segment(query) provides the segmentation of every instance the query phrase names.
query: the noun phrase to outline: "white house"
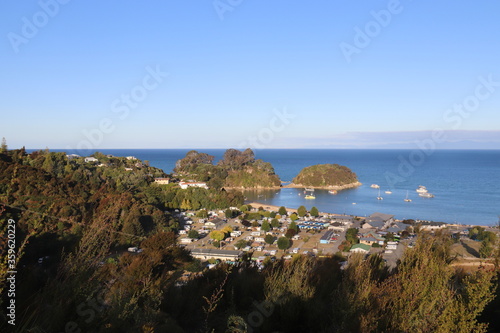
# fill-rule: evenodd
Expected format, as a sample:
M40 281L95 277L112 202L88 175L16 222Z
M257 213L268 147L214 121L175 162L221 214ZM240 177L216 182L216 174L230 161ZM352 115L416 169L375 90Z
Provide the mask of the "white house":
M180 238L179 241L182 244L189 244L195 241L193 240L195 239L189 238Z
M95 163L93 162L98 162L98 159L94 157L86 157L85 160L86 163L91 163L89 162Z
M189 187L195 187L208 189L208 186L203 182L180 182L179 185L181 188L182 189L186 189Z

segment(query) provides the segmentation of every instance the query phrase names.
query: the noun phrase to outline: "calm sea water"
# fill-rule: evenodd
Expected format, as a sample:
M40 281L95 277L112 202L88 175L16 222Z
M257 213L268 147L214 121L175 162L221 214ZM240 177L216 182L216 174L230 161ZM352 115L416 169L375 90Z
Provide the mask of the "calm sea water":
M348 166L357 174L362 186L354 189L344 190L334 196L323 190L315 190L315 200L305 200L302 189L287 189L245 193L247 199L269 204L296 208L304 204L309 210L313 205L323 212L342 213L364 216L377 212L392 214L399 219L407 218L481 225L494 225L499 221L500 211L500 150L437 150L429 156L417 153L411 150L324 150L272 149L274 150L256 150L256 157L273 164L276 172L283 181L290 181L304 167L316 164L335 163ZM187 149L105 149L100 152L117 156L127 156L132 155L142 160L148 160L151 165L170 173L175 166L176 161L186 155ZM421 198L414 190L420 185L425 185L435 198ZM221 149L201 149L200 151L216 156L216 160L221 158L225 150ZM380 185L382 200L377 200L378 190L370 187L371 183ZM412 202L404 202L407 193ZM391 190L393 194L384 194L385 190Z

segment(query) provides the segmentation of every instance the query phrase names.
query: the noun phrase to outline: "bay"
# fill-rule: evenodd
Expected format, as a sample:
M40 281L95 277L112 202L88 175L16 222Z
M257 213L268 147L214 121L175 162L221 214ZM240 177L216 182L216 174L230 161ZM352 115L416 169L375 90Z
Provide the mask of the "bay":
M415 219L476 225L494 225L499 222L500 208L500 150L437 150L433 151L411 150L315 149L270 149L266 150L255 150L256 157L272 164L276 172L283 181L291 181L304 167L316 164L335 163L347 166L357 174L358 178L363 185L357 188L341 191L335 196L324 190L315 190L315 200L305 199L302 189L285 189L259 192L251 191L245 192L247 199L265 204L296 208L303 204L309 209L314 205L322 212L341 213L364 216L377 212L392 214L398 219ZM162 169L167 173L172 172L176 161L184 156L191 149L100 149L102 153L118 156L134 156L142 160L148 160L151 165ZM435 198L420 198L414 189L423 184ZM199 151L214 155L216 161L223 157L225 149L200 149ZM380 185L382 200L377 200L378 190L370 187L371 183ZM404 202L407 193L412 202ZM391 190L393 194L385 194L385 190Z

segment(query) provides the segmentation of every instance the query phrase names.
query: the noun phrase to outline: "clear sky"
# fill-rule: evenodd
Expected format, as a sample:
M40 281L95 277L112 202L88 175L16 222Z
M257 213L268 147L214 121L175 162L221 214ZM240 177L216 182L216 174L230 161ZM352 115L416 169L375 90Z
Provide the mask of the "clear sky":
M223 148L248 146L258 148L413 148L416 141L433 139L433 133L441 129L448 131L445 140L437 141L437 148L500 148L500 1L342 1L320 0L303 1L277 0L133 1L25 0L2 2L0 13L0 137L6 137L9 147L46 148Z

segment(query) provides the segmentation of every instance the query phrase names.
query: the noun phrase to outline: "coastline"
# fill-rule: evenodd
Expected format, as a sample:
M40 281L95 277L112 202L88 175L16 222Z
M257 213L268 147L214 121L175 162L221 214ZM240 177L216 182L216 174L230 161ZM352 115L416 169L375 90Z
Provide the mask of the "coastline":
M224 190L232 190L249 191L268 190L279 190L285 187L281 186L272 186L270 187L223 187Z
M268 210L272 210L276 212L278 212L280 206L272 205L264 203L253 201L249 202L246 202L243 204L250 205L254 208L257 208L261 206L265 209ZM321 215L325 215L342 216L343 214L334 213L320 212L318 213ZM292 213L297 213L297 209L290 208L285 206L285 208L289 214ZM360 217L356 215L352 215L356 218L360 218Z
M358 181L358 182L342 185L322 186L308 186L301 184L297 184L291 183L282 187L283 188L311 188L316 189L331 190L335 190L339 191L341 190L353 188L361 186L363 184Z

